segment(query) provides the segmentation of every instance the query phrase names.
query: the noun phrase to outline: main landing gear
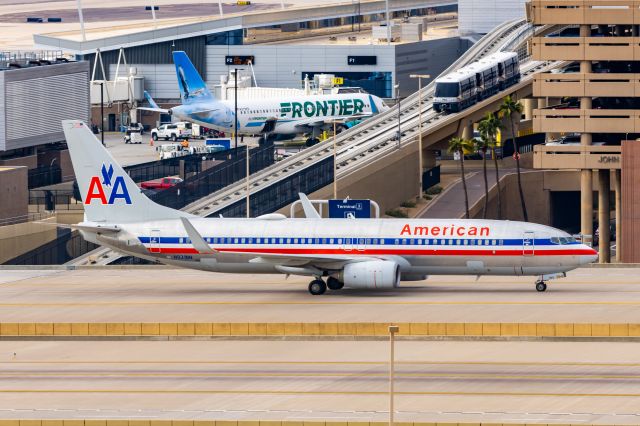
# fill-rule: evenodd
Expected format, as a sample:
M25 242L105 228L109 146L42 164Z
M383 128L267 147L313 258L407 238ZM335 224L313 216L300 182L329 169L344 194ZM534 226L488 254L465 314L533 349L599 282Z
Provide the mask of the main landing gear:
M538 280L536 283L536 289L538 292L542 292L546 291L547 287L546 283L543 281L542 280Z
M326 284L319 276L309 283L308 291L313 295L321 295L325 293L328 287L331 290L339 290L344 287L344 283L333 277L328 277Z
M325 293L327 288L327 286L323 280L319 278L317 278L310 282L308 289L309 291L312 295L321 295Z

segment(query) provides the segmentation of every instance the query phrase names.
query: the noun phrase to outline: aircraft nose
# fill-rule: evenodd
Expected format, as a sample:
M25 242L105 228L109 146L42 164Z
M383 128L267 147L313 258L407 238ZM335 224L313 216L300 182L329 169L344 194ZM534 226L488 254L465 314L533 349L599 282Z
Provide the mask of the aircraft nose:
M597 261L599 257L599 255L597 251L592 248L585 245L585 250L586 254L580 256L580 263L583 265L592 263Z

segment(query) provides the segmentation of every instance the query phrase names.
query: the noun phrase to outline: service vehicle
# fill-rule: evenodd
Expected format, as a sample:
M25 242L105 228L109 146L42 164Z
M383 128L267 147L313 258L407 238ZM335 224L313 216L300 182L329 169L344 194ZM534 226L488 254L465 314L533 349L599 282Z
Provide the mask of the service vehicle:
M144 189L156 189L154 190L162 189L166 189L176 185L184 180L179 177L175 176L167 177L146 181L141 183L140 187Z
M185 146L181 143L172 143L168 144L163 144L156 147L159 154L159 159L161 160L180 157L190 155L190 150L189 152L188 146L189 145Z
M191 137L191 129L186 127L183 123L172 123L170 124L164 124L156 128L152 129L151 134L153 140L156 141L160 139L176 141L184 139L187 140Z

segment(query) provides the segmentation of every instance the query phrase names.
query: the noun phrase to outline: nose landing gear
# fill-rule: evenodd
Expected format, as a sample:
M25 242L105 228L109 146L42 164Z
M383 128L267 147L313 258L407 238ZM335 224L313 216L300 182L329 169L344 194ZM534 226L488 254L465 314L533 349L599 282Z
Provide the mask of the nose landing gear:
M536 282L536 289L538 292L542 292L546 291L547 287L546 283L544 281L540 280Z

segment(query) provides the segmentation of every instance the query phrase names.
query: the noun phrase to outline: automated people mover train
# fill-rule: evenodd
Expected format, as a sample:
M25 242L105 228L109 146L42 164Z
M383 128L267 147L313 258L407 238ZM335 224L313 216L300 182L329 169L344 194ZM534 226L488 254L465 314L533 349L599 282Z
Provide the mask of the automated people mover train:
M307 218L291 219L277 213L249 219L225 218L203 218L156 204L145 196L82 121L63 121L63 127L85 210L85 221L74 226L88 240L126 254L171 265L215 272L258 274L263 273L291 274L314 277L309 286L310 293L316 295L345 287L368 289L395 288L403 281L422 281L432 274L538 276L537 291L546 290L544 281L596 260L598 255L593 249L576 241L568 233L546 226L529 223L490 220L428 219L322 219L305 197L301 195Z
M435 96L433 105L435 112L459 112L480 101L496 94L504 89L520 82L521 78L518 57L515 52L498 52L435 80Z

